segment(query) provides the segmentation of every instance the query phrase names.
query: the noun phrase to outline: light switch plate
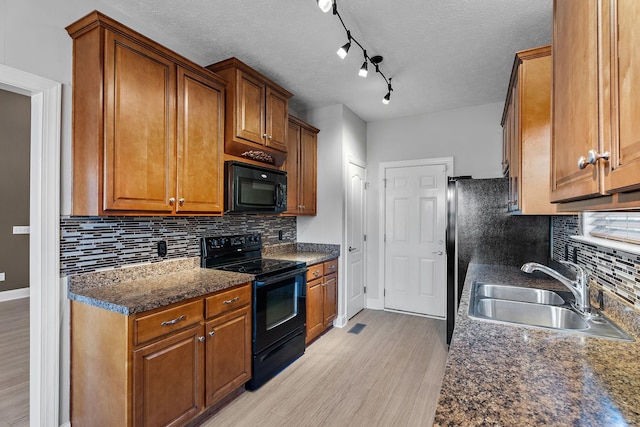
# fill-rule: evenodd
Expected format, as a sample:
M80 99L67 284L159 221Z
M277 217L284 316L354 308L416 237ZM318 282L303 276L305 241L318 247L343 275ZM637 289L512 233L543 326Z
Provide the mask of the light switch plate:
M30 234L30 226L13 226L13 233L14 235L19 234Z
M3 272L1 273L0 274L0 281L5 281L5 273Z

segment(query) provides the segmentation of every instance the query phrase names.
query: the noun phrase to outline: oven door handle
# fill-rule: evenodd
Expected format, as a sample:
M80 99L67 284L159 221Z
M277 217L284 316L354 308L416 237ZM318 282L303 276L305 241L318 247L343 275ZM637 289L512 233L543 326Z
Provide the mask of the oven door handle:
M296 276L301 274L305 274L308 270L306 266L301 268L274 276L271 276L259 281L257 279L255 282L255 287L262 287L268 285L287 279L292 278Z

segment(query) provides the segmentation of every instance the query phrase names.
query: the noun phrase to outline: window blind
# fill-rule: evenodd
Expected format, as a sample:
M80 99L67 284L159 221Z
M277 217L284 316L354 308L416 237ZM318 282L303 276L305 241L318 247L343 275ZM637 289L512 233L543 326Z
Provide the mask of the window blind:
M586 235L640 245L640 212L585 212Z

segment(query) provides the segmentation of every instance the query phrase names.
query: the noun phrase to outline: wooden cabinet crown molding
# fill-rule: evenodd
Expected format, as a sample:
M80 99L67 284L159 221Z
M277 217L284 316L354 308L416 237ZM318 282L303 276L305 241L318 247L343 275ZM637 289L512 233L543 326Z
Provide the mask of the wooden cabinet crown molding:
M209 70L212 70L213 72L217 72L230 69L238 69L256 79L262 81L279 92L288 99L294 96L293 94L285 89L281 86L237 58L236 57L232 57L217 63L205 67Z

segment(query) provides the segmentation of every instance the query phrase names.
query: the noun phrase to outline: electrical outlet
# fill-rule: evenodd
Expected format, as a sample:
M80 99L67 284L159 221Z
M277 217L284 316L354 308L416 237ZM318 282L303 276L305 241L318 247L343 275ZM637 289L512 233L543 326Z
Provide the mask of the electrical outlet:
M5 281L5 273L3 272L1 273L0 274L0 281Z
M163 257L165 257L167 254L167 242L165 241L158 241L157 247L158 251L158 256Z
M14 235L21 234L30 234L30 227L28 226L13 226L13 233Z

